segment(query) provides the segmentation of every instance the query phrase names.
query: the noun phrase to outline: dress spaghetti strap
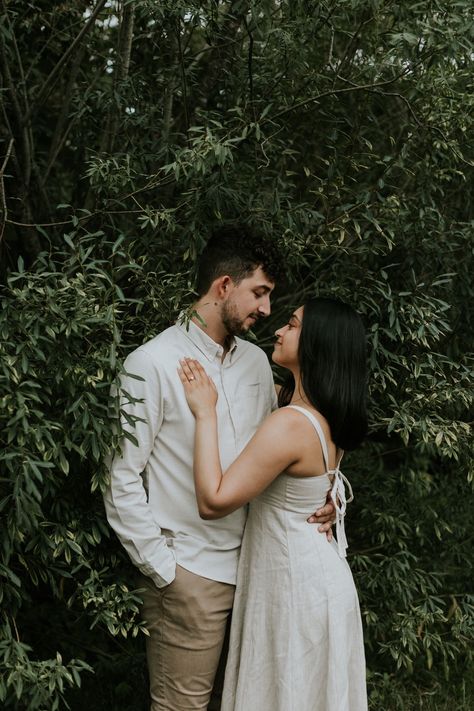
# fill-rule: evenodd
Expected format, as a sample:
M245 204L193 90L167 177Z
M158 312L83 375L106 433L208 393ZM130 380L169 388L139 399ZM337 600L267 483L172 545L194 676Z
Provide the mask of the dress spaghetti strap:
M310 412L304 408L296 405L289 405L287 406L300 412L307 417L312 424L316 431L318 435L321 445L326 471L327 473L329 470L329 459L327 443L321 426L316 417Z

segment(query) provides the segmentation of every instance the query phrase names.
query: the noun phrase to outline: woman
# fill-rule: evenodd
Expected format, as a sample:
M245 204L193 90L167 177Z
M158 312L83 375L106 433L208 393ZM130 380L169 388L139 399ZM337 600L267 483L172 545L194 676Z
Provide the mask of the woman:
M190 408L196 419L194 473L198 509L203 518L220 518L251 501L241 552L222 707L223 711L365 711L367 707L362 629L357 595L345 554L344 520L346 497L343 476L339 469L343 451L357 447L366 433L365 388L365 335L360 318L351 307L334 299L314 298L295 311L285 326L276 332L277 339L271 359L291 372L280 394L280 408L266 419L247 446L223 475L217 446L216 390L198 361L185 358L179 372ZM336 542L318 534L305 522L309 511L324 503L329 490L337 509Z

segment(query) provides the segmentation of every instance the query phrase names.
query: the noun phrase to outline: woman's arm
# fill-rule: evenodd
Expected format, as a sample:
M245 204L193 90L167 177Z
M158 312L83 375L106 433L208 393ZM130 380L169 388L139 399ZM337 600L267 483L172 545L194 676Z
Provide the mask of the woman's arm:
M181 362L180 377L184 387L188 403L196 419L194 459L194 478L199 512L202 518L209 519L222 517L237 509L258 495L284 470L298 460L297 432L299 424L293 413L282 410L275 411L265 421L240 455L223 474L218 451L217 417L216 412L217 392L211 380L197 361L188 359Z

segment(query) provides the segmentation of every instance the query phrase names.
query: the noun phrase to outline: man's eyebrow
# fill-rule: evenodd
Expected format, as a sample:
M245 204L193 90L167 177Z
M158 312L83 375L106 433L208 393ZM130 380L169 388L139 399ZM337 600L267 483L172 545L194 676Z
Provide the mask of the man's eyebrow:
M265 284L261 284L256 286L255 289L259 289L264 290L265 293L268 293L272 291L273 289L273 287L271 287Z

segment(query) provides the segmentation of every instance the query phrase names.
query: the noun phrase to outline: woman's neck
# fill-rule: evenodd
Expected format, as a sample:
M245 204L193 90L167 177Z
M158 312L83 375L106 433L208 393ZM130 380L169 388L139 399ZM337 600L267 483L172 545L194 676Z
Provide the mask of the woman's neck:
M295 384L294 390L289 404L294 405L292 404L306 405L310 407L312 406L306 394L302 385L301 380L299 369L295 369L292 373L294 378Z

